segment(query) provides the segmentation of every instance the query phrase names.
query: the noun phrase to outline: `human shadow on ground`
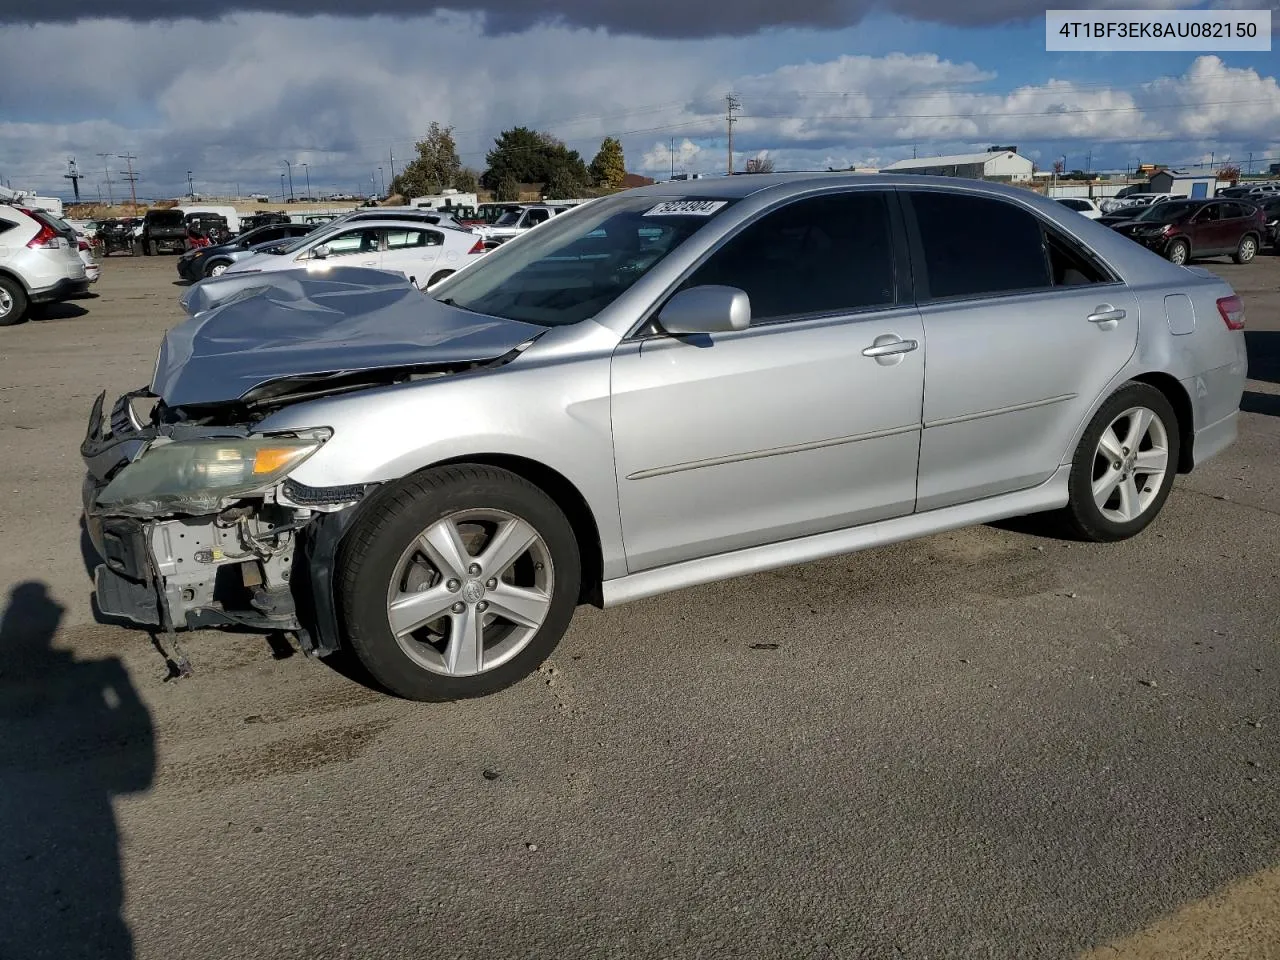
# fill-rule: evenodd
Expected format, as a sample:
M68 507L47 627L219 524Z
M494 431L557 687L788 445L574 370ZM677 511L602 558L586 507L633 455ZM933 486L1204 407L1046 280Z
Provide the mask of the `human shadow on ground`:
M13 586L0 620L0 824L0 957L90 958L108 960L133 957L132 935L121 914L124 897L122 864L113 798L149 789L154 777L156 754L152 721L122 662L114 656L83 660L52 645L65 612L41 582L29 581Z

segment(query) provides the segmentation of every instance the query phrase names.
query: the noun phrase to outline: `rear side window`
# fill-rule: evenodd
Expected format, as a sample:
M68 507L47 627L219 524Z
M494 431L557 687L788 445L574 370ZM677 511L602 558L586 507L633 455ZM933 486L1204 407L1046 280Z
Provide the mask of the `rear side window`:
M2 235L16 226L16 223L13 222L0 217L0 235Z
M912 192L910 196L922 246L928 296L933 299L988 296L1045 288L1051 285L1049 267L1042 243L1040 220L1009 202L965 194L942 192Z
M857 191L800 200L761 217L716 251L682 286L687 287L716 284L742 288L750 297L753 323L811 315L836 314L892 305L895 301L893 241L886 195L878 191Z

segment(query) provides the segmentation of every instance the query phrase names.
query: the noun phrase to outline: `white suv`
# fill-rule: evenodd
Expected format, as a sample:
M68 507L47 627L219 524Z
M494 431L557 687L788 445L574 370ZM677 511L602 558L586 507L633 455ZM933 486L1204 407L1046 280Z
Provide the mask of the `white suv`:
M87 292L90 282L78 248L78 238L70 225L46 212L0 203L0 327L16 324L25 320L32 305L63 301Z

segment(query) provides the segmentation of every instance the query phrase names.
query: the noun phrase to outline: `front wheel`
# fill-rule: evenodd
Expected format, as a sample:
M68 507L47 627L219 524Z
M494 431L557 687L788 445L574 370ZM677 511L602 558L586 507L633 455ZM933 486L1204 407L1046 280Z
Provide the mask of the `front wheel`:
M1246 236L1241 239L1237 250L1233 256L1234 262L1238 264L1244 264L1253 260L1257 254L1258 248L1257 240L1252 236Z
M579 597L582 564L571 525L557 505L543 491L516 474L489 466L465 465L430 469L381 492L351 531L339 561L338 580L342 626L355 655L378 682L397 695L419 701L450 701L494 693L529 675L552 652L569 625Z
M204 277L218 277L225 273L230 265L227 261L215 261L207 266L204 272Z
M1097 542L1119 541L1136 535L1155 519L1167 499L1177 471L1180 438L1176 414L1163 393L1149 385L1132 381L1109 398L1091 421L1078 446L1069 478L1069 502L1064 514L1080 537Z
M1177 240L1170 244L1167 251L1167 256L1168 260L1176 265L1185 265L1189 259L1189 246L1185 241Z

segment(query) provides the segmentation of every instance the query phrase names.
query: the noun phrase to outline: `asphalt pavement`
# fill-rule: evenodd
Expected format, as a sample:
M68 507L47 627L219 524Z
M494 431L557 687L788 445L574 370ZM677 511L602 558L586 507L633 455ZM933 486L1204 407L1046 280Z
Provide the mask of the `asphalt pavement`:
M609 611L583 609L551 662L534 678L488 699L444 706L400 702L260 636L205 632L184 638L195 675L173 682L145 633L95 623L80 519L80 444L91 399L147 383L161 332L180 317L172 258L110 258L92 297L0 334L0 958L331 958L478 957L1259 958L1280 955L1280 600L1275 550L1280 512L1280 256L1249 264L1207 263L1235 284L1247 307L1252 372L1239 441L1220 458L1179 480L1161 518L1139 539L1107 547L1061 541L1034 520L1003 523L682 592Z

